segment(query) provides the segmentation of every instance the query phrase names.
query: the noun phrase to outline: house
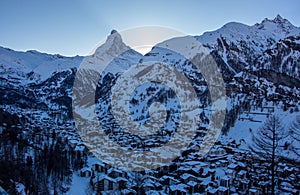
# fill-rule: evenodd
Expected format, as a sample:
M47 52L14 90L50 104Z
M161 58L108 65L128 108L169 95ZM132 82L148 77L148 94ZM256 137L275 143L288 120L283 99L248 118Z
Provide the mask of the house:
M166 175L162 177L159 179L159 181L162 185L167 186L174 185L180 183L180 181L171 176L166 176Z
M185 173L181 175L180 178L183 184L184 183L189 183L187 182L192 181L197 182L198 178L193 175L188 173Z
M84 155L85 152L86 154L88 150L87 149L83 143L80 143L76 145L75 149L76 155L80 155L80 156Z
M259 181L258 184L258 186L261 190L263 194L266 193L269 187L270 186L271 186L270 182L268 181Z
M213 148L209 151L209 155L212 156L221 156L225 154L226 154L226 150L223 148L219 146L217 146Z
M230 192L229 188L223 186L219 186L217 190L218 190L218 195L229 195L230 193Z
M224 167L228 166L228 160L227 159L223 159L221 160L220 160L215 163L216 165L216 167Z
M249 189L249 195L260 195L260 193L259 189L253 187Z
M226 176L222 177L224 178L221 178L220 182L220 186L227 187L229 187L232 183L232 179L230 177Z
M228 165L228 169L236 170L238 168L238 164L234 163L230 163L232 164Z
M90 177L92 175L92 171L91 168L85 167L81 169L80 172L80 176L83 177Z
M205 190L205 194L208 195L218 195L218 189L217 188L209 187Z
M242 170L238 172L237 177L241 179L244 179L246 176L247 172L244 170Z
M145 195L160 195L163 194L159 191L155 190L148 190L150 191L145 191Z
M236 171L231 169L227 169L225 172L227 176L235 178L233 177L236 177Z
M243 179L239 181L239 189L241 192L245 192L248 188L249 190L250 181L247 179Z
M197 176L201 176L201 175L206 168L208 168L208 164L206 163L201 162L197 161L189 161L181 164L177 170L178 174L182 174L187 173L199 177Z
M107 172L108 176L109 176L113 178L122 177L127 178L127 173L118 169L114 168L110 168Z
M137 192L135 190L131 189L125 189L121 190L121 195L130 195L137 194Z
M95 172L100 172L107 173L107 166L104 164L100 162L95 162L92 166L92 170L97 171Z
M185 184L181 184L183 183L169 186L168 191L167 193L171 195L186 195L188 192L188 186Z
M142 187L145 192L148 191L152 190L156 190L155 181L154 182L151 178L147 178L144 180L143 181Z
M127 188L127 184L128 180L124 178L120 177L119 177L115 179L118 185L118 189L121 190L122 189L126 189Z
M199 192L201 193L205 191L208 187L210 182L209 180L204 180L206 181L202 181L200 184L200 187Z
M190 187L188 187L188 192L189 194L193 194L199 192L200 188L200 184L198 182L192 181L190 181L186 184Z
M107 175L102 174L97 176L92 180L93 186L93 190L97 192L98 193L102 191L112 190L116 190L118 188L118 184L116 180L107 176Z

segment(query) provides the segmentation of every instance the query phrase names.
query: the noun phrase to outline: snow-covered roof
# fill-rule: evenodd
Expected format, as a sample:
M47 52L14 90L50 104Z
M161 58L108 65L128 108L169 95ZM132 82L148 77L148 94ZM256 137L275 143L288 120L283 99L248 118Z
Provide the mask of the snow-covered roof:
M87 171L91 171L91 168L89 167L84 167L79 171L83 172Z
M85 150L85 146L83 145L78 145L75 147L75 151L84 151Z
M181 184L183 183L169 186L169 189L174 192L175 191L187 192L186 191L185 187L186 188L189 187L185 184Z
M185 180L191 177L193 178L197 178L193 175L188 173L185 173L181 175L180 178L183 178L181 179Z
M193 186L193 187L198 185L198 183L194 181L189 181L187 184L187 185L192 186Z
M229 169L233 169L237 168L238 165L234 163L232 163L229 165L228 166Z
M102 173L100 174L93 179L94 184L95 183L103 180L106 180L116 183L116 180L110 177L105 174Z
M218 191L224 192L228 190L228 188L223 186L219 186L218 189Z
M230 180L230 176L229 178L227 175L221 178L223 180Z

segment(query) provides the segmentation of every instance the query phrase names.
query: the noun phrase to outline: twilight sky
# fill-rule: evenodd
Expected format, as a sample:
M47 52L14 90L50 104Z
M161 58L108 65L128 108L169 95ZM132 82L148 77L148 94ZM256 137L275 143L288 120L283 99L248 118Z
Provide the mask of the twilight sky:
M197 0L188 0L184 1L174 0L170 1L166 0L150 0L146 1L142 0L118 0L54 0L50 1L42 0L0 0L0 46L7 47L16 50L20 50L24 51L32 49L48 53L59 54L68 56L81 55L86 55L92 51L99 43L105 39L112 29L116 29L120 31L136 27L153 25L157 26L169 27L188 34L195 35L200 35L204 32L218 29L226 23L231 21L240 22L250 25L260 22L265 18L273 19L278 14L287 19L296 26L300 26L300 0L250 0L246 1L240 0L211 0L207 1Z

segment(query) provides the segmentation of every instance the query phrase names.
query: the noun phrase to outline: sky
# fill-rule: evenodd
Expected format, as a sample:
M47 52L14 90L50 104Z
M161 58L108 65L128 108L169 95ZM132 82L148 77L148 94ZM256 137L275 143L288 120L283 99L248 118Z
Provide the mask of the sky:
M175 29L186 34L193 35L200 35L205 32L215 30L232 21L239 22L250 25L261 22L265 18L273 19L278 14L287 19L296 26L300 26L300 0L250 0L246 1L240 0L211 0L207 1L197 0L188 0L184 1L174 0L150 0L146 1L142 0L118 0L54 0L50 1L44 0L0 0L0 46L9 48L20 51L35 50L52 54L59 54L67 56L83 55L87 55L109 35L112 29L120 31L137 27L148 26L160 26Z

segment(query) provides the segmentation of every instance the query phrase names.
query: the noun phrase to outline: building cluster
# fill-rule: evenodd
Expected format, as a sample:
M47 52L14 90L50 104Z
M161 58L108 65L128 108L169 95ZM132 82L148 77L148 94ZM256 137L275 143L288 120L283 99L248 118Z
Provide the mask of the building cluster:
M249 151L239 149L239 144L234 141L223 143L219 141L214 146L205 156L200 156L196 150L185 152L181 156L169 163L156 169L138 173L120 170L116 167L112 167L105 163L98 161L86 164L78 172L78 176L89 178L89 184L92 190L100 194L137 194L141 193L148 194L169 194L173 195L196 194L220 195L239 194L248 194L253 195L266 194L271 192L271 183L268 172L269 163L253 155ZM52 118L60 119L61 115L56 113L54 116L38 111L35 112L31 110L27 114L26 120L33 119L29 122L24 120L27 129L33 132L36 127L40 127L35 135L34 142L39 143L46 142L41 129L46 130L51 132L55 130L57 136L66 137L70 146L81 156L89 152L85 145L82 142L72 123L65 122L63 125L56 125ZM299 194L300 188L300 181L298 181L300 172L299 166L295 165L288 161L283 161L278 164L276 175L276 191L289 194ZM126 146L130 145L133 149L137 147L138 142L130 142L135 137L127 137L131 135L121 136L117 142ZM140 147L156 147L156 140L150 140ZM10 110L9 112L17 114L21 116L28 111L16 111ZM204 128L197 131L200 137L206 133ZM197 144L192 144L191 149L195 149Z
M80 176L90 178L90 184L95 192L105 194L136 194L140 190L146 194L169 194L173 195L196 194L218 195L241 194L247 194L254 195L265 194L271 192L271 183L268 177L267 170L261 168L269 165L257 158L246 151L238 149L238 145L234 141L226 144L217 143L206 156L200 157L196 154L189 154L188 157L181 157L155 170L151 170L141 173L135 173L123 171L116 168L111 167L104 163L95 163L90 167L86 167L80 170ZM299 169L293 165L288 163L279 163L277 174L276 190L290 194L299 194L299 181L294 180L297 178L296 174L299 173Z

